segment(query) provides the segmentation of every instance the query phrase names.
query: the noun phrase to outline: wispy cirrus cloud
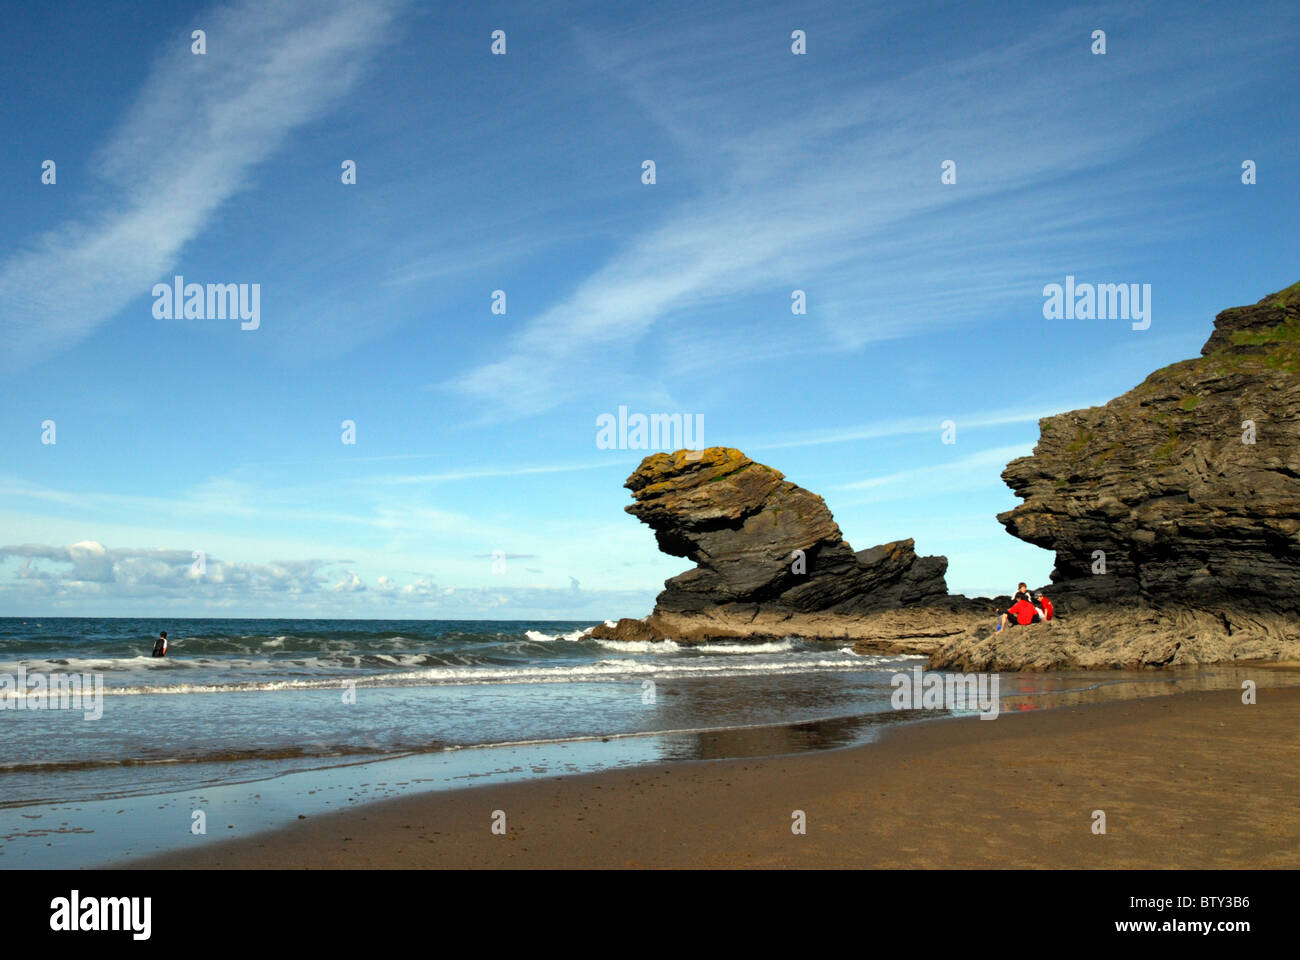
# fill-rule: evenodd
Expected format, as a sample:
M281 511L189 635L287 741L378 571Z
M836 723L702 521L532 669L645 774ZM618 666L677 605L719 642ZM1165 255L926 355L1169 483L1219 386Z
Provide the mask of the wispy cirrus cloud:
M927 417L898 418L820 431L803 436L770 441L761 440L747 445L747 449L766 450L815 446L903 436L932 434L938 438L944 428L944 421L951 418L937 414ZM1066 411L1086 407L1087 403L1054 405L1050 408L1003 409L965 414L952 418L958 431L1037 422L1042 418Z
M171 270L186 243L199 235L226 201L248 186L255 167L280 148L296 129L326 113L353 86L364 63L385 40L397 8L396 0L335 0L304 5L239 2L203 17L209 53L194 55L187 35L165 37L167 52L161 54L136 102L89 167L110 184L124 184L119 193L78 220L55 227L0 265L0 356L11 369L24 367L83 339Z
M1030 265L1048 256L1097 265L1116 262L1115 220L1143 218L1142 244L1175 238L1189 212L1154 198L1148 180L1204 179L1206 169L1143 169L1140 150L1147 139L1198 114L1205 70L1219 70L1183 41L1206 30L1198 19L1170 17L1161 34L1144 37L1144 56L1112 56L1086 71L1086 35L1074 14L1062 11L1012 33L995 31L969 48L978 52L905 70L848 60L834 77L818 71L811 55L796 75L789 52L774 66L775 21L769 13L714 29L704 22L664 37L584 34L591 67L642 109L682 152L659 166L659 190L670 202L567 294L523 324L500 355L454 377L445 385L476 403L486 418L513 419L546 411L653 363L665 376L808 353L836 351L984 319L1016 298L1033 302L1043 279ZM794 287L807 289L816 307L808 316L760 325L738 345L734 330L683 329L684 344L651 335L684 315L706 316L710 304L765 293L776 303ZM1238 53L1278 57L1282 49L1269 37L1234 36L1229 42ZM728 85L699 83L722 63L746 62L745 82ZM1098 173L1120 162L1133 162L1123 182L1098 189ZM939 184L940 163L958 160L958 186ZM1129 93L1139 84L1162 104L1156 115ZM1241 78L1216 73L1215 96L1225 96ZM861 31L890 15L882 6L855 27ZM1122 25L1129 12L1112 7L1108 22Z
M1028 455L1032 450L1032 444L1018 444L979 451L945 463L934 464L867 478L841 485L841 489L856 491L872 491L868 498L850 501L845 505L895 497L914 497L922 490L928 494L1000 483L998 474L986 468L1001 467L1015 458Z
M365 478L364 483L371 484L405 485L414 484L421 485L479 479L536 475L573 472L601 469L609 469L613 464L607 460L601 462L570 464L562 464L455 470L431 473L390 475Z

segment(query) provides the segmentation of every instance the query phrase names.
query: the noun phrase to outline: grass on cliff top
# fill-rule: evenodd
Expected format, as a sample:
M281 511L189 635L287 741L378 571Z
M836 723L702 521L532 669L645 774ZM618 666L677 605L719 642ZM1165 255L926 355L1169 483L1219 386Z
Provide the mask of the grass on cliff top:
M1251 346L1280 344L1300 342L1300 319L1289 319L1276 326L1255 332L1249 331L1237 331L1232 336L1232 343L1237 346Z
M1135 388L1133 392L1145 394L1153 393L1162 388L1168 388L1180 383L1185 375L1192 374L1204 358L1194 357L1177 362L1153 371Z
M1285 308L1294 303L1300 303L1300 281L1279 292L1273 301L1275 305Z
M1300 373L1300 320L1289 320L1273 328L1257 332L1240 331L1233 335L1232 341L1235 346L1267 346L1272 348L1263 354L1237 354L1224 347L1210 356L1217 363L1216 372L1220 375L1230 372L1254 372L1262 369L1279 370L1293 374Z
M1230 373L1253 373L1276 370L1292 374L1300 373L1300 318L1289 318L1274 326L1258 331L1237 331L1231 335L1231 344L1235 347L1268 347L1268 351L1253 353L1236 353L1229 347L1221 347L1204 359L1213 362L1215 373L1220 376ZM1300 284L1296 284L1279 294L1275 302L1279 306L1300 303Z
M1134 391L1140 395L1153 395L1163 388L1173 387L1186 375L1194 373L1207 361L1214 361L1216 374L1259 371L1264 368L1300 374L1300 318L1290 317L1269 328L1253 331L1237 331L1231 335L1231 345L1238 347L1264 346L1274 348L1263 354L1237 354L1226 348L1220 348L1207 357L1190 358L1153 371ZM1300 281L1276 294L1271 304L1281 309L1300 306ZM1189 412L1199 404L1189 397L1182 401L1183 409Z

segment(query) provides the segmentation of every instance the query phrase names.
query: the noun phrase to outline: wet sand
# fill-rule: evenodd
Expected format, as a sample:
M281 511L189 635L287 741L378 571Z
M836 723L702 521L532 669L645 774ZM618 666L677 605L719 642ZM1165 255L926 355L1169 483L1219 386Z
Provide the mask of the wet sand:
M890 729L877 744L789 756L685 762L408 796L299 821L280 830L129 863L133 867L192 868L963 868L1296 868L1300 861L1300 688L1260 688L1258 705L1242 705L1240 691L1203 692L1000 715L996 720L947 719ZM796 809L806 813L806 835L791 832ZM492 833L493 811L505 812L506 834ZM1105 811L1106 834L1092 832L1096 810Z

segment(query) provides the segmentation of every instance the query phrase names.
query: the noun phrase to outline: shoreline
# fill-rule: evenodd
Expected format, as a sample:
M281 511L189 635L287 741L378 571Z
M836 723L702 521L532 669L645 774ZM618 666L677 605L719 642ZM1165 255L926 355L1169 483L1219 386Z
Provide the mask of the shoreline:
M715 760L687 760L411 794L303 819L269 831L115 864L127 869L404 868L735 868L743 867L1004 868L1283 868L1300 866L1300 823L1294 815L1294 771L1300 763L1300 688L1260 686L1258 704L1243 706L1239 689L1190 692L1014 713L990 722L972 716L891 726L873 743L803 753ZM807 815L806 836L790 831L795 809ZM506 833L498 836L491 829L494 810L505 811ZM1107 833L1092 833L1096 810L1106 811Z

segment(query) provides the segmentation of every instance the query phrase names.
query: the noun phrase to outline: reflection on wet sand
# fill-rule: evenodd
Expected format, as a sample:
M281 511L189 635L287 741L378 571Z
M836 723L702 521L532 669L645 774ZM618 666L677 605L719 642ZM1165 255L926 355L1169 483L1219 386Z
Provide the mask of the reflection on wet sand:
M777 755L850 746L872 740L877 729L894 724L946 715L948 711L907 710L825 719L783 726L758 727L669 735L662 737L661 760L718 759Z
M1203 667L1175 667L1154 671L1139 671L1039 673L1004 673L1000 675L1002 710L1011 712L1116 701L1200 691L1241 689L1244 681L1251 680L1260 688L1299 685L1300 676L1293 672L1275 669L1272 665L1215 665Z
M1178 667L1157 671L1136 671L1049 673L1000 673L999 713L1012 713L1210 690L1241 690L1245 681L1253 681L1258 688L1300 685L1300 672L1260 664L1249 666ZM974 715L976 710L885 710L878 712L838 716L784 725L745 727L668 734L658 737L660 760L670 761L759 757L852 746L874 740L884 728L897 724L944 717ZM727 678L711 681L711 695L721 699L754 694L753 681L736 679L731 695L725 688ZM802 689L781 690L779 695L800 700L803 707L827 702L825 690ZM688 691L675 689L667 691L673 697Z

